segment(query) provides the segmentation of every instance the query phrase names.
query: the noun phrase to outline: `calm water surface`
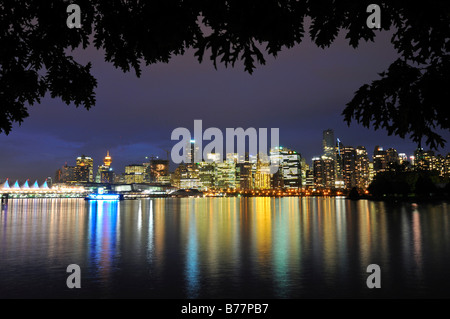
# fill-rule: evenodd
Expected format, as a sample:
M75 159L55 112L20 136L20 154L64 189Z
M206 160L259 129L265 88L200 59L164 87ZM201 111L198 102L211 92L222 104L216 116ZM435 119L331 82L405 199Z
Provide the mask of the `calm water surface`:
M446 203L411 205L364 201L353 202L340 198L201 198L197 199L147 199L117 202L103 201L91 202L75 199L52 199L12 200L0 212L0 298L59 298L268 298L450 298L450 206ZM81 266L81 289L68 289L66 285L67 274L66 269L70 263ZM367 274L366 269L369 264L378 264L381 268L381 289L369 289L366 285Z

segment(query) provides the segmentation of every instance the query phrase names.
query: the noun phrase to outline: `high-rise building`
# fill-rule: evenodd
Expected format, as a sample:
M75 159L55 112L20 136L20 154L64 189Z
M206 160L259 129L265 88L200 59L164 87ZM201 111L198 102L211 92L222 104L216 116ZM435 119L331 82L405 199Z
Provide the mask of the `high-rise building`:
M213 161L212 163L206 162L200 162L198 167L199 169L199 180L201 185L201 189L205 190L214 189L215 187L215 165L216 165Z
M104 159L104 166L109 167L110 167L112 163L112 159L109 153L109 149L107 152L107 156Z
M374 170L373 161L369 162L369 186L370 184L373 180L375 175Z
M201 162L202 160L202 156L201 151L199 148L198 144L195 143L195 140L190 140L190 142L186 145L185 152L186 157L185 162L186 160L185 164L188 166L194 166L195 162L195 155L196 153L199 155L197 156L199 160L196 162Z
M438 161L433 151L425 151L421 148L419 148L415 151L414 156L415 160L414 161L414 165L416 170L439 170L439 169L441 165L437 163Z
M235 162L229 161L222 162L216 163L215 168L215 187L219 189L236 189L236 167Z
M398 156L399 160L399 164L406 164L408 162L408 158L406 154L404 153L399 153Z
M335 152L335 184L337 188L342 188L344 187L343 166L343 155L342 150L344 146L343 145L343 144L338 137L336 141Z
M450 176L450 153L448 153L445 158L444 161L444 177L449 178Z
M248 190L253 189L252 172L252 164L247 161L248 162L240 163L236 164L237 185L236 185L238 189L244 190Z
M386 157L387 167L395 166L395 165L399 164L399 156L397 150L393 148L390 148L386 150Z
M336 142L334 136L334 132L331 128L327 130L323 131L323 138L322 142L323 146L323 154L327 157L331 159L335 160L335 150Z
M145 169L145 165L133 164L131 165L127 165L125 168L125 180L127 184L144 183Z
M252 168L253 173L254 189L260 190L271 189L271 183L270 164L269 157L263 153L259 153L257 157L256 163L253 163ZM252 159L250 156L250 162Z
M270 160L272 164L278 163L278 170L272 177L272 187L277 188L298 189L302 187L301 155L297 152L287 148L281 147L271 149L270 154Z
M356 152L354 148L350 146L345 146L342 150L343 175L345 188L350 189L354 187L356 187L356 176L355 172L356 166Z
M62 169L58 169L55 174L55 183L61 183L63 182L62 175Z
M304 186L305 188L309 188L314 187L315 183L314 174L314 170L309 168L305 172L305 181Z
M387 161L387 154L385 150L383 150L383 148L379 146L375 146L375 148L373 154L373 165L374 173L375 175L381 172L382 172L386 171L388 162Z
M114 183L115 178L114 173L111 167L107 167L107 166L102 165L98 167L96 178L96 182L99 183L111 184Z
M335 187L335 160L324 155L320 159L319 157L313 158L314 185L319 188L324 188L331 189Z
M93 159L90 157L83 155L76 159L75 176L76 183L77 182L86 183L90 183L94 182L93 163Z
M355 175L356 181L356 186L361 189L367 189L370 183L370 178L369 161L368 154L365 147L363 146L358 146L356 149L356 165L355 169L356 177Z
M110 184L114 183L115 178L113 170L111 167L112 161L112 159L109 153L109 151L107 151L107 155L104 159L104 163L98 167L95 181L98 183L105 183Z
M282 170L284 187L288 189L298 189L302 187L301 174L301 155L295 151L289 150L283 150L282 155L282 162L280 167Z
M155 183L155 182L159 183L166 182L168 178L169 174L169 160L165 160L157 158L151 158L148 164L149 165L143 165L146 166L146 181L151 183Z
M62 168L57 171L55 178L56 183L72 183L76 182L75 171L76 167L72 166L68 166L66 162L65 164Z
M324 187L325 183L325 180L323 163L322 159L319 157L315 157L312 159L313 167L314 185L317 187Z

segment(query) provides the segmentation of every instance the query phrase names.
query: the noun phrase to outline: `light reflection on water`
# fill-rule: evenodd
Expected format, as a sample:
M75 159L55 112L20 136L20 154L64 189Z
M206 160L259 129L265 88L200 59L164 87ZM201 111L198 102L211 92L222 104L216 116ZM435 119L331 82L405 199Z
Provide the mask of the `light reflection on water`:
M120 202L114 201L87 202L76 199L58 199L10 200L8 207L2 208L0 222L0 297L123 297L166 298L296 298L315 297L334 298L357 297L419 297L450 297L450 281L446 273L450 267L449 209L447 203L413 205L363 201L350 201L340 198L215 198L193 199L146 199ZM366 288L366 266L374 263L380 265L382 272L382 289L374 290ZM82 270L82 289L70 290L65 285L67 276L66 267L70 264L78 264Z

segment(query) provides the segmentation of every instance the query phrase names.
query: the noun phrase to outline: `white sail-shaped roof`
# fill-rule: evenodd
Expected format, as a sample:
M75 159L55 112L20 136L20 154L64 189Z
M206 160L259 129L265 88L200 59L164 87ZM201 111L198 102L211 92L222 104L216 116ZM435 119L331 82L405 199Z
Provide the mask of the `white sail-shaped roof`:
M7 179L4 184L3 184L1 188L4 189L10 189L10 188L9 184L8 179Z

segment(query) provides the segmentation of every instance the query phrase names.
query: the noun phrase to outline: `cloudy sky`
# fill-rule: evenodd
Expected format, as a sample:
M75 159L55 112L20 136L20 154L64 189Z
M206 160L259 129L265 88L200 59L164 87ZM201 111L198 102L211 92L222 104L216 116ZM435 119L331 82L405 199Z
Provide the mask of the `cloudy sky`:
M30 115L21 126L16 125L9 136L0 135L0 182L7 178L23 180L27 179L43 181L47 176L54 176L56 170L65 164L74 165L76 157L82 154L93 157L95 166L100 165L108 149L113 159L113 167L117 173L123 172L125 165L144 162L146 156L154 155L166 158L166 150L171 150L177 141L171 141L171 132L178 127L185 127L193 131L194 119L203 119L203 127L236 128L280 128L280 144L298 151L310 163L312 156L322 155L322 131L330 127L345 145L366 147L371 155L375 146L394 147L399 151L411 155L416 147L412 142L395 137L390 137L383 131L373 131L353 123L350 129L343 121L341 113L359 87L374 80L396 59L397 55L390 42L390 34L382 31L374 42L362 43L358 49L351 48L342 35L326 50L318 48L306 37L303 43L292 49L283 51L276 59L268 57L266 66L259 66L252 76L245 73L242 64L228 69L221 65L216 71L207 57L200 65L191 51L181 57L174 57L169 64L158 64L145 68L140 79L133 73L124 73L105 62L103 52L91 48L73 53L77 60L84 64L91 61L93 65L93 75L99 80L96 92L97 104L91 111L66 105L60 100L47 97L41 103L30 108ZM450 133L443 136L450 141ZM449 149L439 150L445 155Z

